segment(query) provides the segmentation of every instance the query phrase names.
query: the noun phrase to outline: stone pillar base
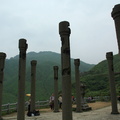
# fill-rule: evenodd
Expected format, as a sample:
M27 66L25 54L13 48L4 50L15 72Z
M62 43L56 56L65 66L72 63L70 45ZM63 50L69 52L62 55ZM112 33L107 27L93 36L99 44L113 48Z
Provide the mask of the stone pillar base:
M52 111L56 113L61 111L58 110L56 111Z
M111 112L111 114L119 114L119 112Z
M82 110L78 111L77 110L74 112L79 113L84 112Z

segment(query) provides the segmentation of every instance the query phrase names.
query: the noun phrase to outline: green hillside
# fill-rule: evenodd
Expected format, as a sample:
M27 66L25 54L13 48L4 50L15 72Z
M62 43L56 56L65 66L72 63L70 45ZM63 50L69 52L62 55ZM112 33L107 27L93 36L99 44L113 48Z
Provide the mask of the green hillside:
M108 64L106 60L103 61L93 67L90 71L86 72L83 75L82 73L80 79L86 86L86 96L95 96L99 95L97 96L106 95L110 95L109 87L109 83L108 68ZM120 72L120 56L118 55L114 55L114 60L113 58L114 62L113 61L114 65L114 72L117 73L115 72ZM116 85L117 95L119 90L120 92L120 75L116 75L115 78ZM72 85L75 86L75 83ZM75 92L74 88L73 91L74 92Z
M53 87L54 77L53 70L53 66L59 66L59 81L58 79L59 85L59 90L61 90L61 58L60 54L53 52L41 52L37 53L33 52L29 52L28 54L27 52L26 65L26 93L30 93L30 83L31 79L30 77L31 73L31 68L30 61L33 60L37 60L37 68L36 73L37 71L36 78L36 100L44 100L49 99L49 97L53 91L54 85ZM19 57L18 55L14 57L6 60L5 64L4 77L4 86L3 99L3 103L8 103L15 102L17 101L18 91L18 69ZM80 67L80 71L83 72L90 70L94 65L91 65L81 61ZM72 78L72 82L76 82L74 80L74 61L75 60L71 59ZM27 100L27 97L26 98Z

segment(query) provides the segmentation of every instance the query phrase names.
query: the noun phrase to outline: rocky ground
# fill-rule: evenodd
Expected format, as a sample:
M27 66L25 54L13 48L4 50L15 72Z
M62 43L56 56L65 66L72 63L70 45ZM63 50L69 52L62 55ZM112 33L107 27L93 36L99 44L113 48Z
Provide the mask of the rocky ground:
M111 114L111 108L110 103L106 102L96 102L94 103L90 103L89 106L92 107L92 110L90 111L78 113L74 112L72 113L73 117L73 120L120 120L120 114ZM25 120L62 120L62 111L55 113L49 109L41 109L40 112L41 110L40 114L41 112L40 116L36 116L30 117L25 116ZM17 115L15 112L14 114L10 114L10 115L3 116L4 120L15 120L17 119ZM120 113L120 105L118 105L119 111Z

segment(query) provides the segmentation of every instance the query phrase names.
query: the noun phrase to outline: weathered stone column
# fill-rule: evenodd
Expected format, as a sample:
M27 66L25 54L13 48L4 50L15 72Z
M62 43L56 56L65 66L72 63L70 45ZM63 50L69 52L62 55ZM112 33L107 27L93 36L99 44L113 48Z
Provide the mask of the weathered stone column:
M4 71L4 67L6 55L5 53L0 52L0 120L4 120L2 118L2 108L1 110L2 106L2 95L3 87L3 83Z
M54 103L54 112L59 112L58 103L58 66L55 66L53 67L54 71L54 98L55 96Z
M61 39L62 43L61 52L61 57L62 73L62 101L63 99L62 108L62 119L65 120L72 120L72 108L71 93L71 70L70 55L70 44L69 40L70 32L71 32L69 26L69 22L65 21L61 22L59 24L59 32Z
M120 4L116 4L118 5L115 5L111 14L114 20L115 24L116 32L118 45L119 53L120 55Z
M112 52L108 52L107 54L106 52L106 57L108 62L109 76L110 88L111 98L112 110L111 114L118 114L117 101L116 91L115 84L114 72L113 61L113 53Z
M36 93L35 95L36 91L35 93L36 88L35 90L36 84L35 86L36 82L36 67L37 61L36 60L32 60L31 63L31 99L30 108L30 112L34 112L35 110L35 101Z
M24 39L20 39L19 42L19 51L20 49L19 56L19 73L18 88L18 103L17 116L17 120L24 120L25 118L25 84L26 70L26 53L27 47L26 40Z
M81 88L80 79L80 70L79 72L80 59L74 59L75 70L75 74L76 86L76 112L81 112L82 110L82 105L81 102L82 104L81 97L82 99L81 91L80 86Z

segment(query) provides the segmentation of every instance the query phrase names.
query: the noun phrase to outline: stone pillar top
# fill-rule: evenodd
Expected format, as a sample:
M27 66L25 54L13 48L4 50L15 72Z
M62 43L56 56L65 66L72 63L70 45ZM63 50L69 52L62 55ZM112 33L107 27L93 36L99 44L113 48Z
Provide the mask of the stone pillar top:
M54 70L58 70L58 66L54 66L54 68L53 66Z
M1 52L0 53L0 59L3 59L1 58L5 59L6 55L5 53Z
M37 63L37 61L36 60L32 60L31 63L31 65L35 66Z
M106 58L110 60L113 60L113 52L110 52L106 53Z
M23 38L19 40L19 49L21 50L25 50L26 52L28 45L26 42L27 40Z
M69 27L70 25L68 21L63 21L59 23L59 33L61 36L64 35L70 35L71 31Z
M53 66L54 72L54 79L58 79L58 66Z
M3 69L4 65L4 59L6 58L6 54L2 52L0 52L0 59L1 63L0 61L0 67L2 67Z
M74 64L77 66L81 65L80 64L80 59L74 59Z
M113 18L114 19L118 17L120 17L120 4L116 4L118 5L115 5L111 14L111 15Z

